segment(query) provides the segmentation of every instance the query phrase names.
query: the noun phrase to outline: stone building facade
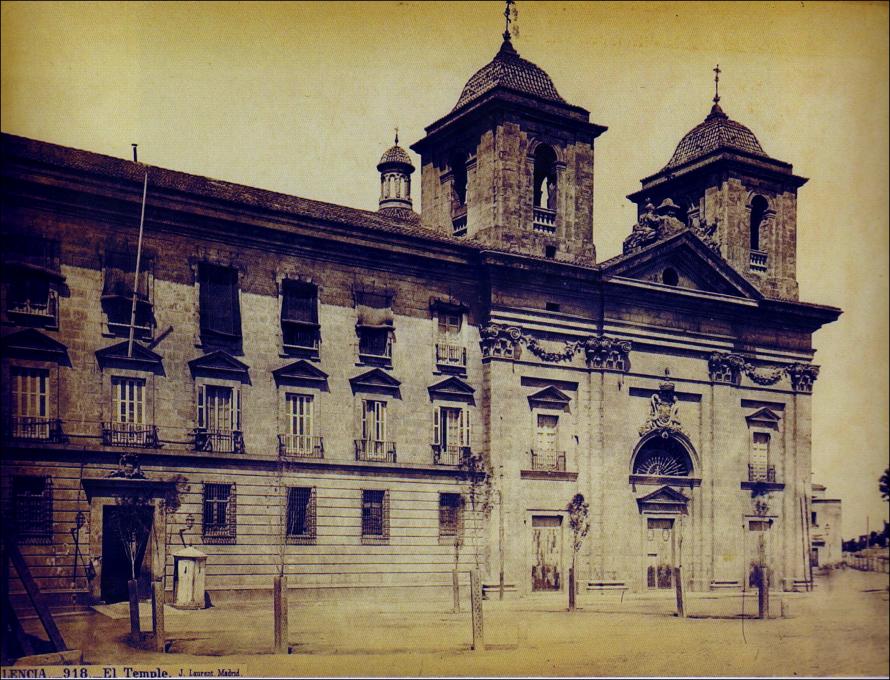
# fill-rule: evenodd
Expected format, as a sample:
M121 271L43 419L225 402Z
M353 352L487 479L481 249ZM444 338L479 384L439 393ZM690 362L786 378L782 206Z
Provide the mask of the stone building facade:
M824 485L813 483L812 488L812 509L810 518L811 532L811 563L813 567L823 567L837 565L843 561L842 517L842 501L837 498L827 497L827 490Z
M798 301L795 273L796 191L806 180L764 152L753 133L714 106L707 120L684 137L669 163L631 195L640 212L620 256L597 264L593 236L594 141L607 128L590 122L588 112L563 100L546 72L518 55L508 36L492 61L470 78L456 106L411 147L420 155L421 210L413 212L410 154L396 144L380 158L380 211L363 211L180 173L9 135L3 135L3 283L2 287L3 455L2 488L11 532L41 588L63 603L121 599L130 568L119 539L128 499L138 498L148 542L136 559L142 583L172 574L172 551L191 544L207 554L207 586L214 596L265 591L282 569L294 590L339 595L357 590L446 588L454 566L481 569L485 588L518 594L565 589L571 554L566 505L579 492L590 504L591 530L577 559L581 589L668 589L672 564L681 563L693 590L748 587L754 546L765 531L773 586L791 589L808 578L811 450L812 334L841 310ZM147 175L145 230L140 251L136 227Z

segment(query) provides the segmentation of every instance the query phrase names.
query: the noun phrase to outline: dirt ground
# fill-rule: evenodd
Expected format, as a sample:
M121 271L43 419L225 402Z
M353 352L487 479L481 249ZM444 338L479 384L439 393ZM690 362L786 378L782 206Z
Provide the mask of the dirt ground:
M127 677L125 666L148 672L160 667L172 675L222 674L221 670L253 676L392 675L490 676L495 675L733 675L737 676L850 675L886 676L890 672L888 576L845 569L819 576L814 593L782 595L787 618L760 620L749 618L757 609L756 595L743 598L736 594L690 594L687 619L674 617L674 599L668 595L581 594L582 610L567 613L562 595L484 602L485 651L472 651L469 607L459 614L450 613L450 603L443 599L402 603L290 603L290 655L272 655L272 601L222 605L198 612L182 612L166 607L167 636L173 639L171 653L163 654L137 649L126 643L129 621L93 612L60 617L58 622L69 646L82 649L91 677L109 677L101 666L116 665L118 678ZM36 632L36 621L30 621L27 628ZM62 676L62 667L50 674Z

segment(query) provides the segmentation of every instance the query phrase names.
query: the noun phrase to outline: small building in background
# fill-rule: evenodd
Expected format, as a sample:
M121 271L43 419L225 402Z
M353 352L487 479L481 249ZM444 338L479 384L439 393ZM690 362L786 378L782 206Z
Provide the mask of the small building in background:
M842 511L840 499L826 497L826 489L824 485L814 483L812 487L810 544L811 550L811 562L813 567L827 566L839 563L842 559L842 544L841 525Z

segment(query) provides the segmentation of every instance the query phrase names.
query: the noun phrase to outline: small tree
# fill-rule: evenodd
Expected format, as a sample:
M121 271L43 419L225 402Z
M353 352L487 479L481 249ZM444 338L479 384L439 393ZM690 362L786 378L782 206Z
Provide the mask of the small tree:
M879 488L883 501L890 501L890 468L886 468L879 481Z
M589 512L589 505L582 494L578 493L572 499L566 508L569 518L569 525L572 532L572 561L569 582L569 611L575 611L575 592L576 588L575 579L576 558L590 529Z

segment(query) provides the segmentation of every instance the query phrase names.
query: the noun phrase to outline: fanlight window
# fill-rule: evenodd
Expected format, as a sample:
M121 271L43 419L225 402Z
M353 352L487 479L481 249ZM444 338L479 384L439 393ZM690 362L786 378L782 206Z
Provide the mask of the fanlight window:
M636 456L633 469L634 474L653 476L689 476L693 470L688 453L680 443L673 438L664 439L657 437L651 439L644 444Z

